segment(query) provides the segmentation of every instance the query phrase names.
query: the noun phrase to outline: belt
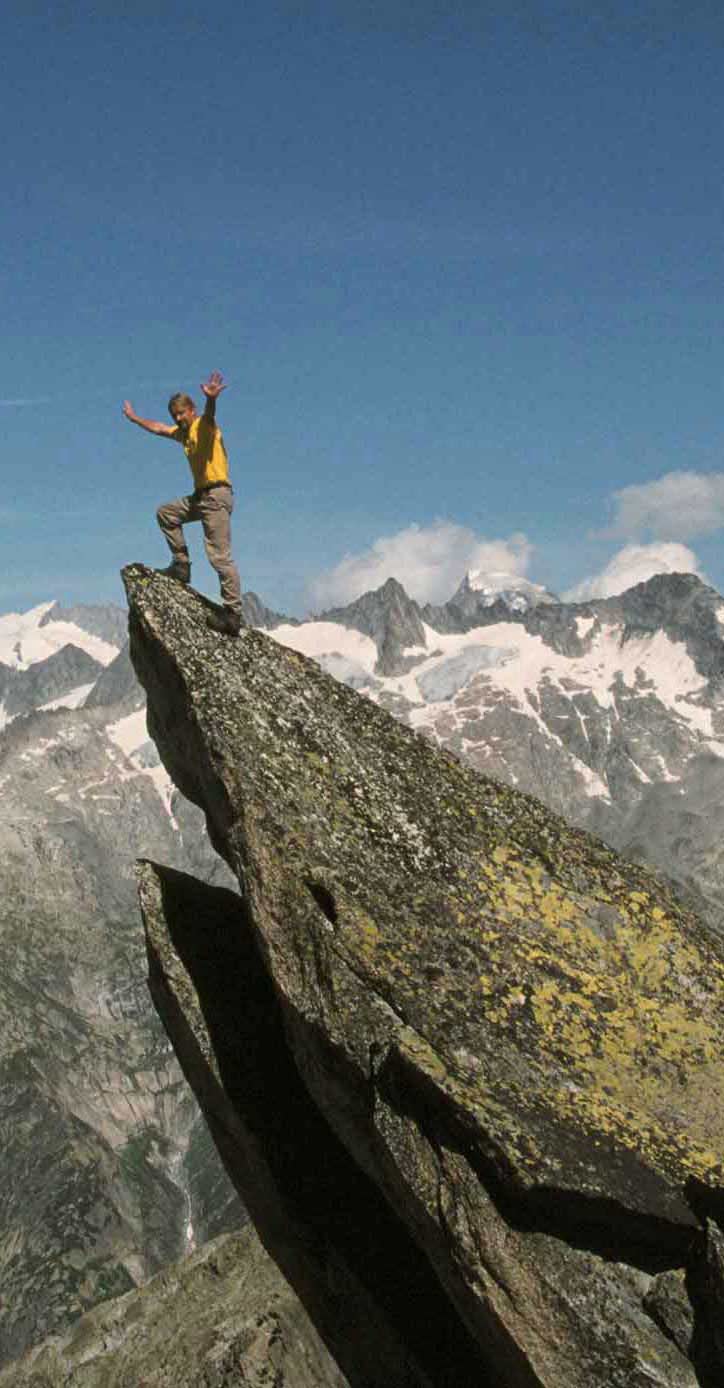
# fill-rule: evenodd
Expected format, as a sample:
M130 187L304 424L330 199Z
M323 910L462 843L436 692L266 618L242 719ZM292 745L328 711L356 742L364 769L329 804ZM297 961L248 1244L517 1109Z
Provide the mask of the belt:
M194 496L199 496L211 490L221 487L226 487L233 491L233 489L228 481L217 481L219 482L214 482L203 487L195 489Z

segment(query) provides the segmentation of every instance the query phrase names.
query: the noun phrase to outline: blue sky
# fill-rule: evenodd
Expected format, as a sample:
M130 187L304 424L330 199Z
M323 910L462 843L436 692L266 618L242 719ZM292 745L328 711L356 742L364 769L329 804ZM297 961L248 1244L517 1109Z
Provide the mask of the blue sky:
M659 567L693 567L724 590L724 409L722 176L724 14L714 0L573 3L418 0L222 0L207 12L180 0L5 0L0 19L0 48L7 137L0 148L4 206L0 271L6 348L0 410L6 483L0 498L0 611L47 601L123 601L118 571L125 561L167 562L154 508L189 488L183 452L132 427L120 414L126 396L142 415L165 419L166 398L220 368L230 384L219 406L236 488L234 547L244 582L273 606L298 615L397 574L415 596L445 598L469 564L513 568L559 592L608 591ZM217 588L192 530L195 583L213 596Z

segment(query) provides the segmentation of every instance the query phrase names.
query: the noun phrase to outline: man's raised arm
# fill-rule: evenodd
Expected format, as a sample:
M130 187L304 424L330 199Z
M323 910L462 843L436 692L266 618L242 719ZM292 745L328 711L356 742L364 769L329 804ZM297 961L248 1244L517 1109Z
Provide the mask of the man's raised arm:
M213 371L206 382L201 384L201 389L207 399L204 411L204 419L212 424L215 420L216 401L219 395L226 387L222 374L218 371Z
M154 435L172 438L177 436L177 426L172 426L162 422L144 419L137 415L129 401L125 401L123 405L123 413L128 420Z

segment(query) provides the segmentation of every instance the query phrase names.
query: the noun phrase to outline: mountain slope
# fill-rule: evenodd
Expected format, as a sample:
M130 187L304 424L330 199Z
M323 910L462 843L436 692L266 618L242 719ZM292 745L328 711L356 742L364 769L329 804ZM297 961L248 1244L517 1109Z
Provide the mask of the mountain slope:
M245 1388L325 1388L345 1388L346 1381L331 1360L304 1311L261 1246L250 1224L241 1232L216 1239L137 1290L88 1312L70 1331L51 1340L19 1362L0 1372L0 1388L48 1388L63 1384L79 1388L197 1388L205 1385L243 1384Z
M16 717L37 709L57 706L76 707L84 701L104 667L113 661L126 638L126 619L122 609L114 607L76 607L64 609L56 602L42 604L23 614L12 613L0 616L0 728Z
M703 755L724 756L724 704L720 679L724 666L723 599L690 574L655 577L618 598L575 604L542 601L533 606L501 604L500 598L477 610L478 626L462 613L453 629L453 602L437 612L442 631L422 621L422 637L404 626L398 629L395 673L384 672L379 658L380 632L394 644L395 621L404 606L398 585L390 602L388 585L349 610L336 611L334 624L321 620L274 628L275 639L317 659L324 668L481 769L533 793L577 823L611 827L630 814L651 785L677 782L687 794L687 768ZM376 612L375 626L359 618L361 613Z
M226 874L208 845L199 812L176 796L148 739L143 709L128 713L116 705L88 710L59 709L14 720L0 736L0 877L0 1287L0 1356L9 1358L104 1298L136 1285L189 1247L244 1217L208 1148L200 1118L149 1002L138 923L133 865L139 854L151 852L214 879ZM209 1216L208 1195L215 1186L215 1211Z

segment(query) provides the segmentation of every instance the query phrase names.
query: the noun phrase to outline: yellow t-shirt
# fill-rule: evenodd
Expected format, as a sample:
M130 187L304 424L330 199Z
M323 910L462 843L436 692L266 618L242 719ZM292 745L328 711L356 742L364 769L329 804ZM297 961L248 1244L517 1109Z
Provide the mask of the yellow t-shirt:
M195 489L200 489L212 483L229 482L228 460L222 434L218 424L210 422L202 415L194 418L186 435L178 429L174 437L182 444L191 468Z

